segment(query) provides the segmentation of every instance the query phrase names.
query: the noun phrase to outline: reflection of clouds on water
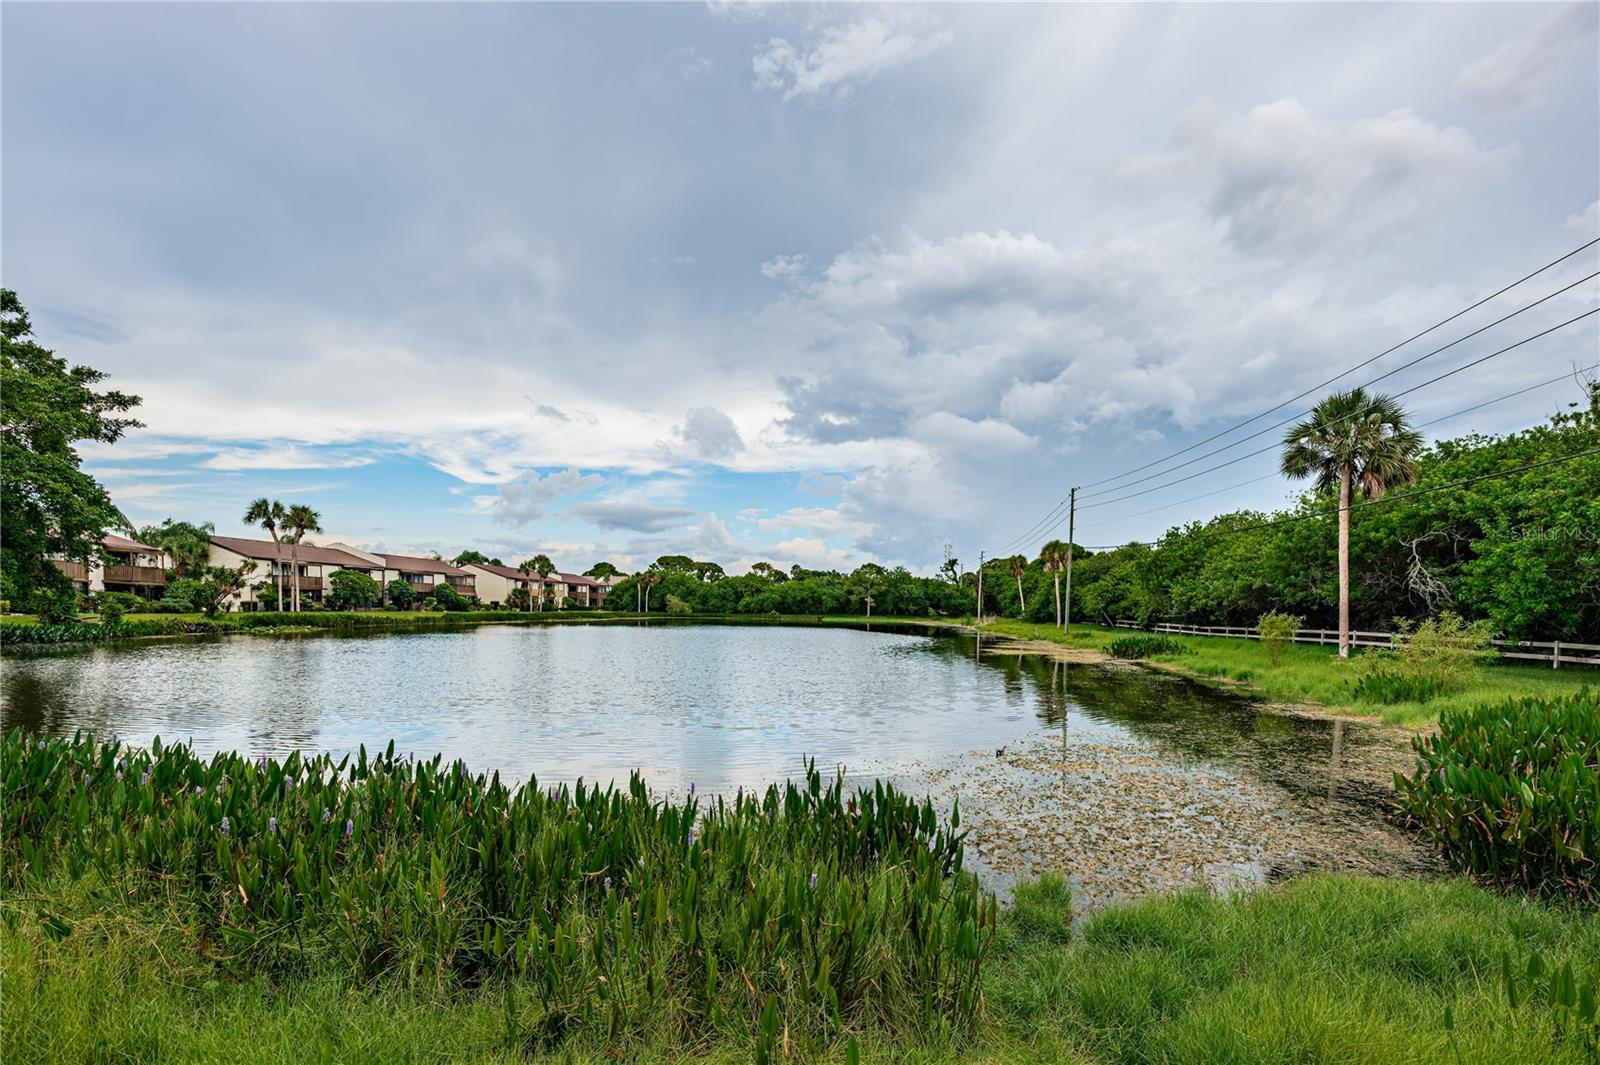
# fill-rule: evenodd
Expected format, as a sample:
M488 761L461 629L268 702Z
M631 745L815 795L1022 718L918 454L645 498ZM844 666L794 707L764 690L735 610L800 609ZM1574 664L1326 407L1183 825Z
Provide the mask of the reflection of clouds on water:
M294 749L346 752L388 744L426 759L438 753L511 780L624 782L636 768L661 792L730 792L799 776L807 754L828 774L842 765L853 780L895 777L915 792L962 798L982 866L1010 876L1010 854L1046 864L1068 854L1086 886L1094 863L1109 863L1150 885L1191 878L1256 880L1302 861L1297 852L1239 850L1239 840L1292 840L1311 821L1348 824L1358 840L1383 827L1377 804L1387 792L1388 756L1404 746L1384 729L1266 712L1259 704L1147 669L1094 665L1021 650L1003 641L925 632L761 625L593 625L550 627L491 626L462 632L173 641L8 657L0 686L2 724L60 734L82 727L147 744L152 736L193 740L201 754L220 749L283 755Z

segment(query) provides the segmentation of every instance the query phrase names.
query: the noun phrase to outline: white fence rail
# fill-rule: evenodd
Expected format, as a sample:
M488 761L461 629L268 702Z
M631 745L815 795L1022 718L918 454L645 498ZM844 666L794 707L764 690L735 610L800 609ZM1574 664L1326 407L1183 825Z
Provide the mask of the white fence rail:
M1548 663L1555 669L1571 666L1600 667L1600 644L1561 641L1539 642L1494 640L1495 648L1500 657ZM1156 623L1147 629L1155 633L1259 639L1259 634L1254 627L1234 626L1202 626L1173 623ZM1362 647L1395 648L1395 633L1351 630L1352 646ZM1302 628L1293 637L1294 642L1338 646L1338 630ZM1144 629L1139 623L1131 620L1118 620L1110 623L1117 628Z

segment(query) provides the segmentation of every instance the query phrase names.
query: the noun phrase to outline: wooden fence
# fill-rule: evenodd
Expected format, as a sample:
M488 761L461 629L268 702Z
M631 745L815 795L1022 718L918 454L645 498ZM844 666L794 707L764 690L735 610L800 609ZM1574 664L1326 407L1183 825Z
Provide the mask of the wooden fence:
M1494 640L1495 648L1500 657L1548 663L1555 669L1571 666L1600 667L1600 644L1554 641L1547 642ZM1259 634L1253 627L1235 626L1202 626L1173 623L1156 623L1147 627L1130 620L1118 620L1110 623L1117 628L1146 629L1157 633L1259 639ZM1395 633L1351 630L1351 646L1362 647L1393 648L1397 645ZM1338 630L1301 628L1293 638L1294 642L1338 646Z

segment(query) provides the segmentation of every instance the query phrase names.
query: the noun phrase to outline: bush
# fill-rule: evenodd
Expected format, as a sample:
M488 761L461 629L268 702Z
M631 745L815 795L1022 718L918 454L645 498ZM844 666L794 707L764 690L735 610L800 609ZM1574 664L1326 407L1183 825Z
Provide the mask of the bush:
M375 606L382 597L382 589L378 582L368 575L357 570L340 569L334 571L329 578L327 601L330 608L337 610L345 610Z
M1361 677L1353 686L1352 694L1356 701L1388 705L1406 702L1425 703L1446 692L1447 686L1436 677L1412 676L1385 670L1376 670Z
M1267 650L1270 663L1275 666L1280 664L1284 650L1293 640L1304 621L1299 616L1277 611L1273 611L1263 615L1258 619L1257 630L1261 643Z
M453 612L466 611L470 606L470 601L457 592L455 588L447 583L441 583L436 586L431 598L437 608Z
M674 595L669 594L666 598L666 613L670 615L684 616L692 614L693 610L688 602Z
M1497 704L1443 711L1437 734L1412 740L1418 757L1412 777L1395 776L1402 809L1427 831L1452 865L1501 884L1549 894L1564 894L1592 901L1600 899L1600 692L1587 688L1571 695L1552 699L1522 698Z
M402 610L411 607L415 599L415 591L410 583L400 578L396 578L387 583L386 590L388 601Z
M72 588L39 588L33 599L33 610L40 622L46 625L59 624L73 620L78 612L78 594Z
M967 1030L980 1015L982 966L996 933L998 908L961 869L962 836L932 809L883 783L846 793L841 776L826 784L811 763L802 780L706 805L655 801L636 773L626 788L543 786L533 779L515 789L454 764L377 755L249 760L234 753L201 760L182 745L133 750L83 737L41 741L15 730L0 740L0 795L9 828L0 844L0 880L9 898L61 878L112 877L117 898L169 905L228 953L230 969L286 977L332 963L361 980L388 976L472 987L494 979L535 988L544 1006L527 1045L556 1043L572 1028L591 1023L620 1044L654 1030L755 1035L753 1004L780 1002L795 1036L823 1036L843 1023Z
M1188 646L1176 640L1160 635L1120 636L1108 645L1107 650L1114 657L1125 659L1141 659L1157 655L1174 655L1192 653Z

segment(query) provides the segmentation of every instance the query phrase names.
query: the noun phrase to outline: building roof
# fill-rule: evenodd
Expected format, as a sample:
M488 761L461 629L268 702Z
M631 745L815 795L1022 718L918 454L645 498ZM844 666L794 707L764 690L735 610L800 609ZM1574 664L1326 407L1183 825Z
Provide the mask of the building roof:
M292 545L265 540L256 540L232 537L212 536L208 538L212 544L247 558L288 562L294 558ZM369 570L374 568L374 562L337 549L321 547L303 542L299 545L298 556L300 563L335 565L352 569Z
M378 553L388 568L404 573L431 573L449 576L470 576L466 570L438 559L383 553Z
M492 563L468 563L465 568L472 569L479 569L492 574L515 581L525 581L531 578L532 574L525 574L513 567Z
M584 585L594 587L609 587L604 582L587 576L568 574L560 574L561 579L569 584L580 585Z
M112 551L128 551L155 554L161 553L158 548L124 537L113 534L106 534L102 539L102 544L105 549Z

